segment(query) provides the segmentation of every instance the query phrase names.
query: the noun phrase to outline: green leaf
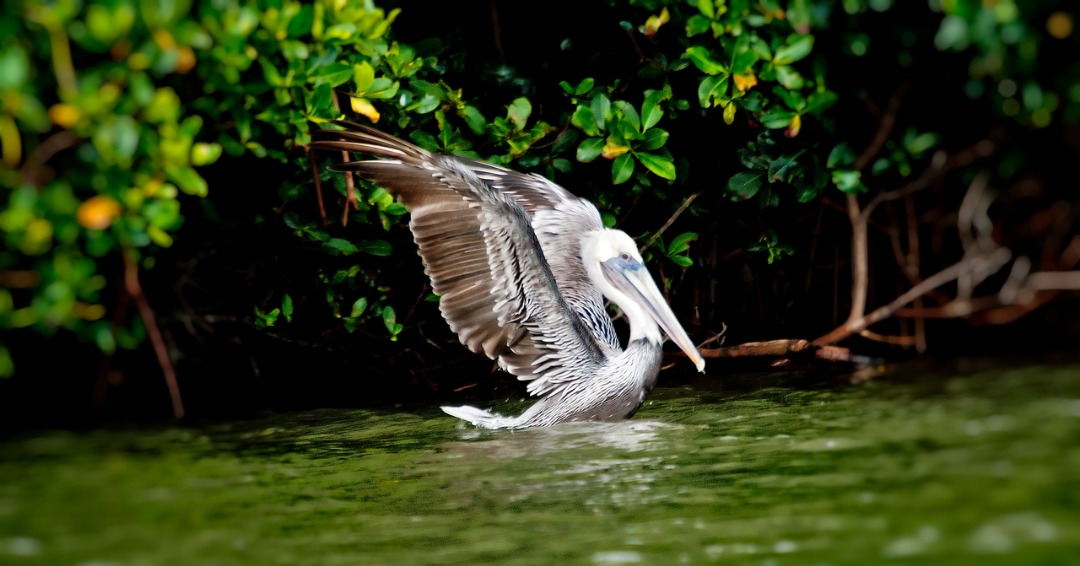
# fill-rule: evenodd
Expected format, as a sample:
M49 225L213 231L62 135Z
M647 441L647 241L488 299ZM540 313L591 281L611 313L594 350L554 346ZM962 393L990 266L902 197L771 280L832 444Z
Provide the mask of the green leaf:
M469 128L474 134L479 135L484 133L487 121L477 108L471 105L467 105L458 110L458 113L466 123Z
M366 297L359 297L353 304L351 308L350 317L353 318L359 317L366 309L368 305L368 301Z
M192 148L191 161L193 166L204 166L209 165L217 161L222 152L222 146L216 143L195 143Z
M579 162L587 163L596 159L602 152L605 143L602 138L588 138L581 143L577 148L576 157Z
M370 88L365 93L365 98L385 100L396 96L400 88L400 83L385 77L377 77L374 81Z
M631 153L624 153L616 158L613 162L612 167L612 174L613 184L617 185L625 182L632 176L634 169L634 160Z
M354 77L354 69L348 65L339 62L335 62L317 69L310 77L311 82L315 86L323 84L327 84L334 88L347 82Z
M685 232L674 238L668 246L667 253L669 255L673 255L680 254L688 250L690 242L697 240L699 236L697 233L691 232Z
M787 89L795 91L801 90L806 81L802 80L802 77L794 67L789 67L786 65L777 65L772 68L777 72L777 81Z
M320 110L332 108L333 102L333 90L330 85L324 83L315 88L313 91L309 91L307 112L312 113Z
M387 207L381 211L386 214L394 216L400 216L408 212L406 207L400 203L395 202L385 206Z
M699 70L708 75L717 75L727 72L725 67L711 57L711 53L709 49L703 46L692 46L686 50L686 55Z
M527 98L521 97L514 100L508 108L507 118L513 122L517 131L521 131L524 129L529 116L532 110L532 106L530 102Z
M820 193L819 189L813 185L809 184L804 185L800 185L796 187L797 195L797 201L802 204L810 202L816 199Z
M573 149L576 145L580 136L576 130L567 129L556 136L556 138L551 146L551 150L552 154L563 154Z
M674 164L670 158L658 155L646 153L635 153L636 157L648 169L658 176L668 180L675 180L676 173Z
M184 193L200 197L205 197L208 192L208 187L207 183L195 170L190 167L185 167L167 166L165 169L166 176L176 184Z
M356 90L355 94L361 96L365 94L367 90L373 86L375 81L374 69L367 61L363 61L354 66L354 75L353 79L356 85Z
M290 295L286 293L283 298L281 309L282 314L285 316L287 322L291 322L294 309L293 301Z
M14 375L15 365L9 350L5 345L0 344L0 379L9 378ZM108 334L108 339L112 339L112 333L107 330L107 327L102 326L98 333L99 337L102 333L101 330L105 330L104 334ZM108 350L102 346L101 350L108 352L115 347ZM106 340L99 340L99 345Z
M951 49L957 51L963 50L969 45L972 35L968 28L968 22L960 15L951 14L944 17L934 39L934 45L938 50L943 51Z
M761 118L761 122L766 128L773 129L784 128L788 127L792 120L796 116L796 112L779 108L773 108L765 112Z
M842 142L833 148L828 157L826 165L830 170L839 167L847 167L853 164L856 157L853 150L847 142Z
M736 52L732 60L730 69L732 74L736 74L745 73L753 70L753 65L757 62L758 56L757 52L751 49L748 41L738 43L736 47ZM744 35L743 38L749 38L750 36Z
M390 244L383 240L371 240L362 242L356 247L357 251L376 256L385 257L392 255L392 248Z
M396 336L401 330L403 326L396 322L396 314L394 310L390 305L384 308L382 315L384 323L387 329L391 334L392 336Z
M281 53L287 60L306 59L311 52L308 49L308 45L292 39L288 39L281 42Z
M702 15L711 20L715 20L716 16L715 9L713 4L713 0L697 0L697 6Z
M710 19L700 14L696 14L687 19L686 26L686 33L688 37L690 37L704 33L709 30L712 23Z
M593 111L590 107L578 105L571 118L571 123L575 126L581 129L587 134L591 136L597 136L601 133L597 126L597 121L594 116Z
M439 107L440 101L438 97L431 94L424 93L420 100L406 107L406 110L420 114L430 113Z
M658 149L664 146L669 138L669 133L662 129L654 128L647 131L645 135L645 141L639 148L643 150L650 151Z
M807 102L803 112L809 114L819 115L838 101L839 97L835 92L828 91L811 94L807 99Z
M593 78L585 78L580 82L574 90L573 93L578 96L583 95L589 92L593 87L595 82Z
M272 86L281 87L286 87L291 85L284 79L270 60L264 57L260 57L258 61L263 70L263 76L265 81Z
M256 305L255 310L256 318L254 322L256 326L264 328L273 326L276 322L280 314L280 310L276 308L264 314Z
M659 122L663 115L663 111L659 104L662 101L670 97L670 92L662 91L651 91L645 98L641 110L642 126L643 130L647 130Z
M753 41L750 44L750 48L757 56L758 60L771 61L773 55L768 44L763 40L756 36L752 36Z
M637 132L641 132L641 120L634 106L623 100L617 100L614 104L621 114L622 116L621 122L630 126L633 131Z
M92 142L94 147L105 162L123 167L129 167L139 144L140 132L139 124L130 116L118 116L98 126L92 135Z
M737 173L730 178L727 184L727 191L742 200L750 198L757 194L763 185L764 171L745 171Z
M813 46L814 40L814 36L810 35L797 35L793 41L789 38L789 44L778 48L773 58L773 63L777 65L788 65L804 58L809 54Z
M608 97L601 93L594 97L591 103L591 107L596 127L600 131L604 131L606 122L610 111L611 103ZM588 134L589 132L586 128Z
M437 139L429 133L421 130L415 130L409 133L410 139L423 148L432 151L439 151L439 144Z
M299 12L289 21L287 28L287 35L294 38L307 34L311 32L314 17L312 5L301 5Z
M30 72L30 62L26 52L18 42L11 40L0 54L0 91L20 89L24 88Z
M677 255L671 256L667 256L675 263L680 266L685 268L693 265L693 261L690 257L683 255Z
M846 169L837 169L832 172L832 179L835 185L843 192L847 194L855 194L865 192L867 190L861 179L861 172L856 170Z
M773 87L773 93L779 97L790 110L798 110L805 105L805 101L799 92L784 88L780 86Z
M928 132L916 136L905 144L909 153L917 157L938 144L940 140L936 133Z
M776 181L790 182L792 174L798 163L797 158L806 150L802 150L792 155L782 155L769 163L768 173L770 182L778 182Z
M709 108L715 106L725 96L728 80L728 76L712 76L704 78L699 86L698 91L699 102L702 108Z
M331 238L321 244L324 250L332 254L345 256L355 254L359 249L356 245L349 241L341 238Z

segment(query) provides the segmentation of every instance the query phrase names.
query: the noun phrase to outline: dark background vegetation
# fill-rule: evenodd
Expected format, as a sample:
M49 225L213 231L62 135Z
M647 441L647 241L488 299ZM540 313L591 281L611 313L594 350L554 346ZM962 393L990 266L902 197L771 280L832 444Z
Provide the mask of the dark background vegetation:
M129 49L156 61L145 74L177 94L179 116L201 116L204 125L186 141L192 153L173 161L161 147L171 130L150 124L141 102L95 110L88 97L65 91L54 62L57 35L72 37L72 65L84 86L98 72L134 98L131 56L80 37L95 3L60 5L14 2L3 7L5 54L18 47L29 64L22 82L4 82L4 114L22 138L22 154L3 164L4 205L16 209L16 189L35 196L28 210L55 226L50 243L31 246L29 221L4 223L3 280L10 300L0 306L7 379L0 381L0 418L8 424L81 423L96 415L158 418L171 413L159 359L123 276L135 268L169 354L189 415L241 415L265 409L457 398L475 391L517 396L523 389L460 346L439 317L402 216L367 185L356 185L361 206L342 227L345 185L325 167L340 156L318 156L315 176L303 147L306 130L339 115L370 123L350 109L350 95L366 99L381 114L376 126L435 149L459 151L541 173L597 203L616 225L645 243L670 217L675 220L648 253L652 273L668 285L672 304L693 337L702 341L726 329L726 344L822 336L848 322L852 299L851 197L864 206L876 195L908 186L938 163L988 141L993 152L927 178L925 185L876 209L869 224L867 312L896 298L920 280L959 261L967 251L957 234L957 214L969 186L983 175L995 200L989 210L993 242L1031 260L1034 271L1073 271L1079 199L1073 170L1080 154L1080 41L1072 12L1063 2L849 0L708 2L642 1L520 3L495 1L404 3L386 35L374 30L360 1L341 14L325 1L326 19L354 25L351 39L315 38L310 24L281 27L265 14L300 3L179 2L171 14L154 20L144 3L103 2L113 13L133 9ZM1076 294L1067 290L976 308L974 314L918 323L911 317L892 317L871 328L901 344L847 335L843 344L855 352L883 357L1034 354L1074 349L1080 334ZM615 159L579 159L590 137L614 148L625 142L625 110L611 110L604 132L590 134L573 118L601 95L640 110L650 92L668 89L657 126L671 135L657 154L678 171L674 182L645 167L633 146L634 175L613 185ZM760 57L735 69L736 37L751 36L776 51L812 35L812 50L789 65L805 79L799 85L768 78L778 61ZM359 94L354 78L336 85L311 61L319 52L350 67L364 61L401 88L395 97ZM46 300L64 249L88 259L105 284L89 292L70 282L71 301ZM141 129L131 159L109 162L97 133L116 115L132 116ZM122 195L151 178L171 184L182 218L161 219ZM102 230L91 226L76 205L103 194L121 205ZM375 45L393 49L395 41L416 49L414 74L394 72ZM212 30L245 7L262 21L241 37ZM297 69L295 84L272 88L265 67L243 55L248 46L280 70ZM805 102L826 92L836 101L805 113L793 128L783 97ZM31 168L28 155L61 132L71 132L70 146ZM698 100L701 81L730 74L723 105ZM687 25L709 11L709 3L723 33L689 34ZM769 362L712 361L709 370L719 380L727 370L766 367ZM993 296L1008 279L1011 263L979 285L977 296ZM791 167L746 184L755 159L772 167L790 157ZM926 306L956 303L958 290L952 282L926 297ZM910 233L918 234L918 276L904 272ZM727 68L717 75L687 53L695 45ZM40 116L14 108L11 92L40 100ZM282 36L308 46L311 55L302 61L288 55ZM55 207L44 194L59 182L72 204ZM197 159L193 142L221 148L221 157ZM74 303L103 305L106 314L90 320ZM34 307L41 314L29 324L16 321L15 310ZM327 219L324 227L312 178L320 176ZM522 98L531 109L516 127L512 114ZM59 103L77 108L83 119L65 121ZM687 377L685 363L663 374L669 382ZM170 238L146 237L157 218ZM736 89L736 74L755 77L756 84ZM398 4L380 1L378 23ZM194 67L184 68L184 48L195 54ZM670 247L684 233L688 250ZM184 170L206 179L204 190ZM164 62L179 45L179 62ZM648 29L664 10L668 21Z

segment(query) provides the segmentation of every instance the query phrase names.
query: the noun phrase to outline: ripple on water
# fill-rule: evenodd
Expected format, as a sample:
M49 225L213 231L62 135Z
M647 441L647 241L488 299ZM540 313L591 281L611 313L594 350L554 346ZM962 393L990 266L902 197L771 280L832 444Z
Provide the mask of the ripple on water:
M629 564L642 562L643 558L639 552L631 551L603 551L592 554L592 562L599 564Z
M1067 563L1080 544L1076 496L1080 486L1080 366L1061 371L1041 366L1018 372L998 372L828 390L773 389L747 393L659 390L636 418L618 423L578 423L538 430L483 431L457 423L433 407L419 411L325 410L187 428L58 433L0 443L0 564L19 560L52 564L88 564L91 558L134 564L202 564L220 557L237 566L303 564L655 563L868 564L887 558L955 563L997 559L1002 563Z
M978 526L968 539L967 546L971 552L979 554L997 554L1013 552L1019 544L1028 543L1052 542L1058 538L1058 527L1035 512L1026 512L1006 515L994 518Z

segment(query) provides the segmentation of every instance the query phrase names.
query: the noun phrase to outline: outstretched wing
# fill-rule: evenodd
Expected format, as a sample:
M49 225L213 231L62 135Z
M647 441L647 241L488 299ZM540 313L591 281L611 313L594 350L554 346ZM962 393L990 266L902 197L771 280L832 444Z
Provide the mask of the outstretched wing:
M598 292L586 276L580 256L580 238L584 232L602 227L596 208L541 177L520 174L477 161L434 154L392 136L358 124L340 123L346 131L326 130L313 132L310 148L341 150L373 155L382 159L341 163L334 169L352 171L398 195L411 213L410 226L435 292L440 295L440 311L465 346L498 361L503 368L522 379L530 380L529 393L544 395L554 394L579 376L588 376L618 342Z

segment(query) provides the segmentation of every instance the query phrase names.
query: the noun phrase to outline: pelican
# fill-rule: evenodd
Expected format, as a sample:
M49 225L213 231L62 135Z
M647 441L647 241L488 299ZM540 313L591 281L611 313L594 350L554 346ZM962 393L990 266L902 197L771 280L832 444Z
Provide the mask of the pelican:
M336 164L333 170L355 173L396 195L411 214L410 227L443 316L465 346L496 361L501 368L528 383L527 392L541 399L517 417L505 417L471 406L441 407L447 413L481 428L524 428L587 420L614 420L632 417L656 383L665 333L683 350L699 371L704 371L704 361L652 279L632 238L622 231L604 228L597 207L539 175L521 173L472 159L432 153L381 131L351 122L337 121L342 130L313 131L311 149L348 151L377 158ZM626 315L631 332L625 350L620 344L604 302L606 296Z

